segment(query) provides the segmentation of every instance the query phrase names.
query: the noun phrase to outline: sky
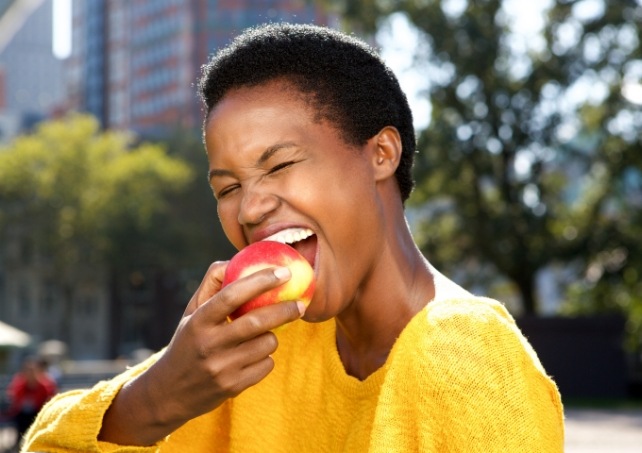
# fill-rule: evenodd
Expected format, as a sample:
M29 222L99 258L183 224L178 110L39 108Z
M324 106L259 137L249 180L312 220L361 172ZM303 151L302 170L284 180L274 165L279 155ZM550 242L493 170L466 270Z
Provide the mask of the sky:
M53 0L52 4L53 10L53 54L58 58L63 59L69 56L71 52L71 0Z

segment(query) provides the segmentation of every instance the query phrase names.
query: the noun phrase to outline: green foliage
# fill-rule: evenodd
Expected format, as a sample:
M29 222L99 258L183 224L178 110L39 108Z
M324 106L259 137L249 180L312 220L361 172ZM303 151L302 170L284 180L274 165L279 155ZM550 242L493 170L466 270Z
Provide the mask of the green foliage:
M110 309L108 354L114 357L124 352L126 342L143 341L148 347L159 348L169 340L186 302L210 263L232 255L223 234L218 231L215 204L205 176L207 167L203 146L198 132L164 143L143 142L126 133L100 130L98 122L90 116L76 115L41 124L33 133L19 137L0 151L0 241L19 251L19 265L29 266L38 273L39 284L55 295L59 315L54 334L64 341L70 341L74 324L82 314L83 288L99 288L109 299ZM140 310L146 313L143 321Z
M198 269L199 278L211 262L230 258L235 250L224 234L217 215L216 204L207 176L208 164L207 157L202 140L202 133L198 130L176 130L164 142L170 156L182 159L192 170L195 176L184 190L171 198L171 219L180 219L180 225L176 225L180 230L180 243L175 246L184 252L178 257L174 256L179 265Z
M639 349L642 341L642 245L639 239L642 235L642 210L639 209L619 214L614 230L609 232L608 246L586 258L588 263L582 277L570 285L565 302L562 307L562 313L570 315L584 315L594 313L613 312L624 313L627 318L627 332L625 344L629 350Z
M427 83L432 112L430 126L420 133L415 173L418 184L411 205L421 249L442 269L473 284L489 283L489 270L507 278L517 287L525 312L537 312L535 281L538 272L551 265L580 269L569 297L587 310L598 311L601 299L614 300L621 309L633 313L639 288L626 282L626 270L640 263L639 233L633 213L640 211L642 188L641 142L642 108L624 95L627 89L642 79L642 35L639 25L642 15L642 5L637 0L599 1L553 0L540 33L525 40L516 29L507 2L496 0L467 1L407 0L350 0L343 2L329 0L330 7L340 13L347 28L366 34L384 27L390 14L402 14L420 33L422 41L415 57ZM618 272L590 281L591 268L618 249L623 259Z
M141 245L138 241L159 226L153 220L168 210L168 196L182 190L193 177L191 169L179 159L170 157L160 146L147 144L133 145L131 137L120 132L100 132L97 120L88 116L70 116L69 118L42 123L33 134L19 137L5 149L0 150L0 198L5 214L1 220L5 228L10 224L27 229L34 243L56 261L54 267L64 272L87 258L95 262L118 261L115 249L130 248L130 255Z

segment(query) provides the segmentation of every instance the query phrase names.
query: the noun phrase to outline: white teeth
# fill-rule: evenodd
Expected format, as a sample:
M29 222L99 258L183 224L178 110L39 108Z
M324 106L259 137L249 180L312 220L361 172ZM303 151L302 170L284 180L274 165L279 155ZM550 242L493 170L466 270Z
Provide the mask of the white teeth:
M313 235L313 231L309 229L299 228L289 228L278 232L262 240L269 241L274 241L283 243L287 244L291 244L300 241L309 237Z

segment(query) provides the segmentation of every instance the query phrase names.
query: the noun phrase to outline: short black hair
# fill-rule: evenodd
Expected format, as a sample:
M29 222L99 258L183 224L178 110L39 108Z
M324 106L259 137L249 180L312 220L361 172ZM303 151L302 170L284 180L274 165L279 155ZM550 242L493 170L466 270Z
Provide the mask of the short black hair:
M359 146L364 144L386 126L394 126L400 133L403 150L396 176L403 203L413 190L412 168L416 145L412 115L406 96L400 87L396 77L373 48L355 37L330 28L306 24L272 23L250 28L233 40L230 45L218 51L202 69L202 75L198 84L199 94L205 105L205 122L219 101L232 89L260 85L273 80L281 79L290 83L306 97L317 111L319 118L326 120L337 127L346 143Z

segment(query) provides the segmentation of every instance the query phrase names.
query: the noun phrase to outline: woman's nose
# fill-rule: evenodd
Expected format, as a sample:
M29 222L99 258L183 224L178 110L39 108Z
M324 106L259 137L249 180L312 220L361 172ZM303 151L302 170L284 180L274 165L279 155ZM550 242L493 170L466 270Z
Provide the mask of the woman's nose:
M238 216L238 222L242 225L255 225L264 220L267 215L278 207L279 203L278 197L273 194L261 190L257 187L254 188L244 189Z

